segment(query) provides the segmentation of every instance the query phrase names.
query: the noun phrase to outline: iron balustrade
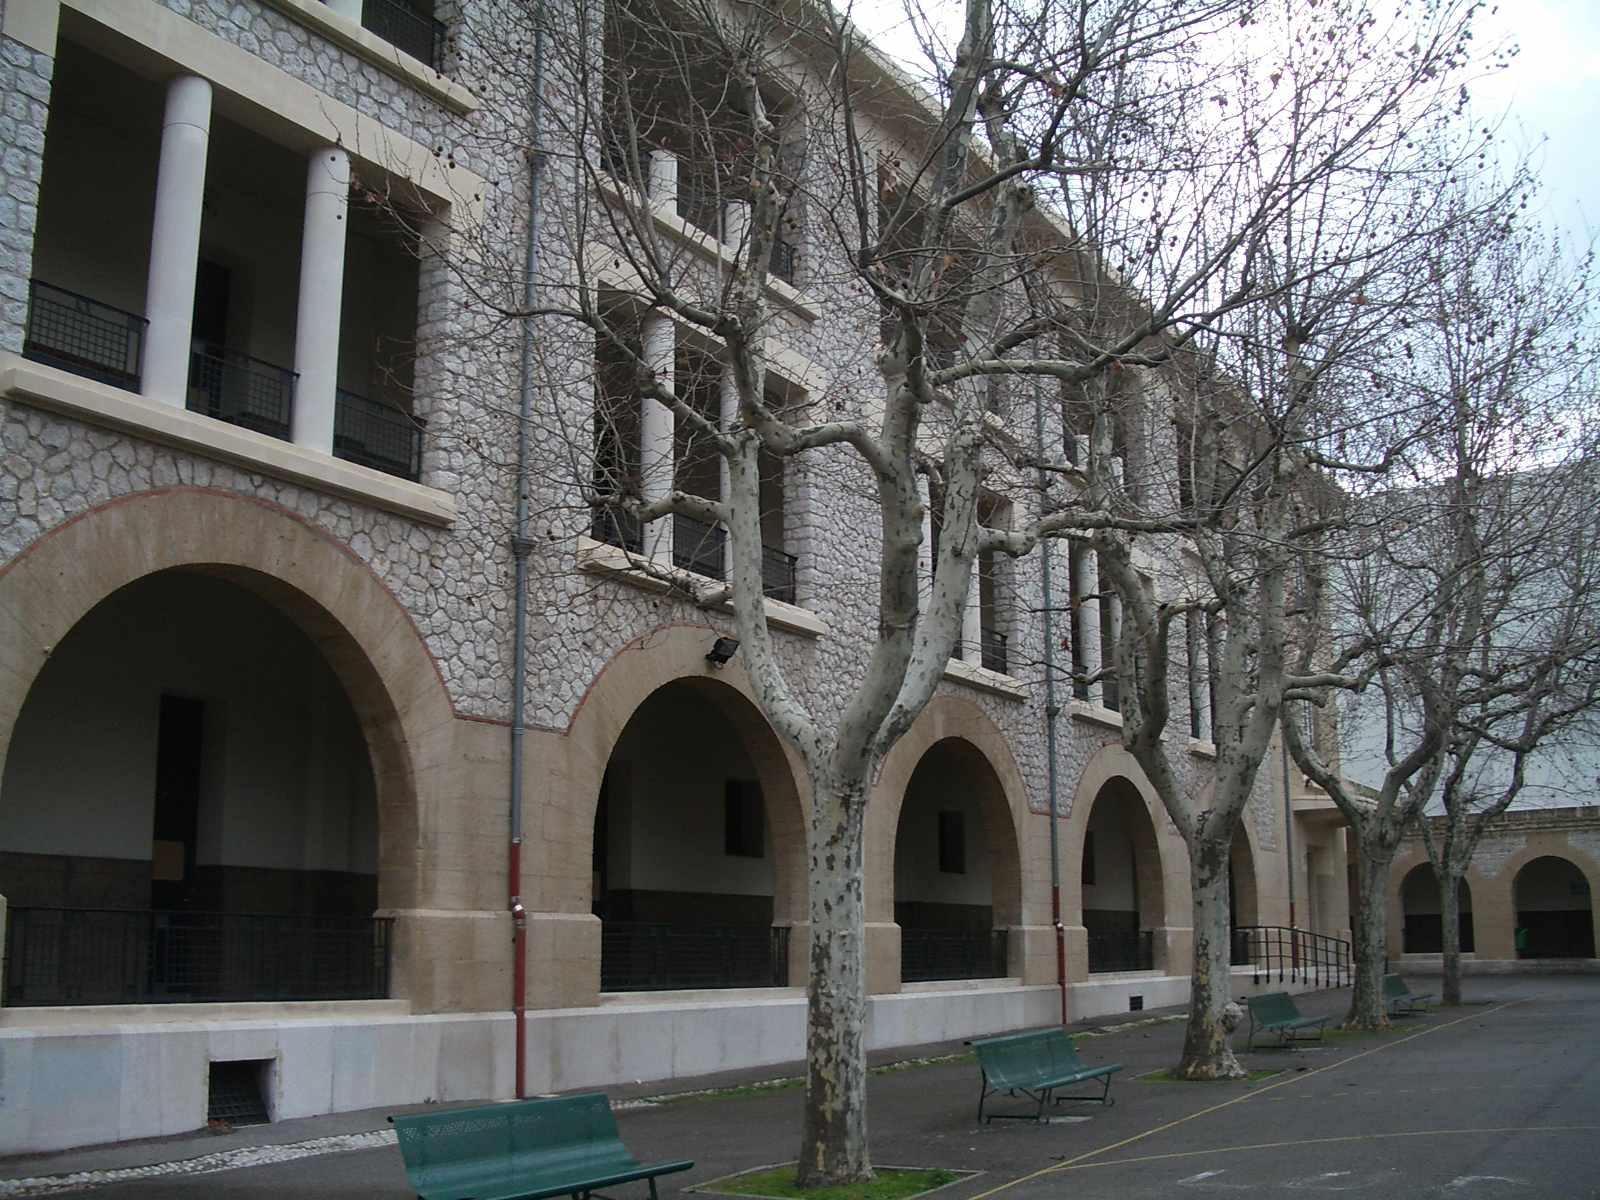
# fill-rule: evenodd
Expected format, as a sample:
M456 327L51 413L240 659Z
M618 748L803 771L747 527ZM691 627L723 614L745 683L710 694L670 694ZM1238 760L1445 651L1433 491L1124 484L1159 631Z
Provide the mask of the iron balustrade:
M712 525L682 514L673 514L673 561L675 566L714 579L724 579L724 554L727 532L719 525Z
M38 280L30 280L28 313L23 348L23 357L129 391L138 391L147 321L142 317Z
M775 238L769 262L769 274L791 285L795 282L798 253L797 248L793 243L781 238Z
M1103 973L1154 970L1153 930L1127 930L1116 931L1090 932L1087 937L1088 969L1090 973Z
M906 982L924 982L941 980L1006 978L1008 930L1002 929L968 932L901 928L901 979Z
M769 598L791 604L797 603L797 557L775 547L762 545L762 573L764 594Z
M88 909L18 906L7 911L5 1006L377 999L388 998L391 957L391 919L362 916L247 914L192 911Z
M341 389L336 391L335 422L333 452L336 457L413 481L420 479L423 421L390 404L376 402Z
M364 0L361 24L370 32L437 71L442 71L446 36L445 24L402 0Z
M1345 940L1296 928L1276 926L1241 926L1232 933L1236 946L1242 936L1249 964L1253 967L1253 981L1258 984L1266 980L1306 982L1319 987L1344 987L1350 983L1352 972L1351 944Z
M610 921L602 923L601 950L601 991L627 991L705 989L741 987L782 987L788 984L789 927L747 926L699 926Z
M981 665L986 669L1001 674L1008 674L1008 636L998 631L985 629L981 631L980 642L980 651Z
M594 540L617 547L634 554L643 553L643 527L638 517L630 513L602 508L594 512L591 523L590 535Z
M199 343L191 353L188 407L212 417L284 440L290 438L290 415L295 382L298 378L295 372L226 347Z

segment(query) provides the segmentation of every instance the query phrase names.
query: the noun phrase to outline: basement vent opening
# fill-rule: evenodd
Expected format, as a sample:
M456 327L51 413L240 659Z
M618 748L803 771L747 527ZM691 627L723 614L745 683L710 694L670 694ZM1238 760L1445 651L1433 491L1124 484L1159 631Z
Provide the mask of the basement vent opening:
M1142 1011L1143 1007L1143 999L1142 995L1130 995L1129 1000L1129 1011L1133 1012Z
M265 1095L271 1060L212 1061L209 1065L208 1121L223 1121L234 1127L269 1123Z

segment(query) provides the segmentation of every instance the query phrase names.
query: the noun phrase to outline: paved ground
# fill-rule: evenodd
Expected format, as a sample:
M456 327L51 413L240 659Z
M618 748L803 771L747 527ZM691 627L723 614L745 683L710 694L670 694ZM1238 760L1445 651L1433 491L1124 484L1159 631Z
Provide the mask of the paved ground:
M873 1075L869 1101L875 1162L962 1168L980 1173L940 1195L946 1200L1073 1198L1220 1197L1249 1190L1268 1197L1348 1192L1367 1197L1600 1198L1600 976L1469 978L1467 1008L1401 1021L1398 1033L1382 1037L1332 1037L1323 1049L1257 1050L1243 1057L1249 1066L1281 1073L1251 1084L1190 1085L1143 1082L1135 1077L1175 1061L1182 1023L1171 1021L1113 1028L1079 1044L1086 1060L1124 1062L1113 1108L1065 1106L1053 1124L976 1124L977 1072L971 1060L914 1066ZM0 1196L192 1197L399 1200L409 1197L398 1152L387 1140L382 1113L360 1113L192 1138L179 1138L0 1162ZM792 1157L798 1136L800 1092L781 1088L630 1107L619 1117L624 1138L641 1158L694 1157L695 1170L661 1180L665 1198L727 1173ZM1342 1013L1346 994L1332 991L1300 998L1306 1011ZM101 1172L160 1171L148 1177L108 1180ZM642 1184L617 1195L646 1194Z

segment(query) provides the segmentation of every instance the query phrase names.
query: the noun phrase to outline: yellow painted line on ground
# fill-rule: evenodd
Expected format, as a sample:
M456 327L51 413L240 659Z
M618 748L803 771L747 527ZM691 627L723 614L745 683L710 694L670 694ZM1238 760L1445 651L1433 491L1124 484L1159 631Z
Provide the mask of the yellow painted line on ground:
M1283 1080L1266 1085L1123 1139L1085 1152L1065 1161L1042 1168L975 1195L968 1200L983 1200L1048 1174L1066 1171L1099 1156L1146 1139L1199 1118L1260 1096L1270 1091L1312 1078L1379 1052L1470 1020L1485 1018L1512 1006L1539 998L1535 996L1517 999L1397 1038L1322 1067L1293 1075Z
M1208 1149L1145 1155L1094 1162L1075 1161L1071 1164L1061 1164L1051 1167L1051 1171L1079 1170L1253 1151L1280 1149L1339 1143L1376 1141L1394 1139L1515 1133L1521 1135L1548 1133L1584 1132L1589 1133L1600 1132L1600 1125L1494 1127L1472 1129L1425 1130L1337 1136L1220 1147Z

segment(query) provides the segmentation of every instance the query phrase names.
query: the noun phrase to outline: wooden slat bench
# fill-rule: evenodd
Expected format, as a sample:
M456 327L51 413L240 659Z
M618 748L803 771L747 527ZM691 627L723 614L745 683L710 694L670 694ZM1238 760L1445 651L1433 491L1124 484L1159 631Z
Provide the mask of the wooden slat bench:
M1026 1096L1036 1101L1036 1113L989 1113L988 1121L997 1117L1042 1120L1045 1103L1067 1100L1094 1100L1110 1107L1114 1102L1109 1095L1113 1074L1122 1069L1120 1064L1089 1066L1078 1057L1073 1039L1060 1027L968 1040L977 1055L982 1077L978 1115L981 1123L985 1120L984 1108L988 1096L1000 1092ZM1055 1095L1056 1089L1091 1079L1101 1079L1104 1086L1100 1095Z
M1258 1027L1264 1031L1278 1034L1281 1047L1292 1041L1304 1040L1299 1035L1300 1030L1317 1029L1317 1041L1322 1041L1323 1027L1330 1018L1303 1016L1288 993L1277 992L1248 997L1246 1002L1250 1020L1250 1030L1246 1048L1253 1048L1253 1038Z
M689 1159L642 1165L622 1144L607 1097L599 1092L558 1098L530 1100L438 1112L391 1116L411 1186L423 1200L532 1200L560 1195L585 1200L595 1189L647 1179L651 1200L657 1200L656 1176L692 1168Z
M1399 974L1388 974L1383 977L1383 996L1389 1011L1393 1015L1402 1011L1411 1012L1436 1000L1436 995L1431 993L1416 993L1412 992Z

